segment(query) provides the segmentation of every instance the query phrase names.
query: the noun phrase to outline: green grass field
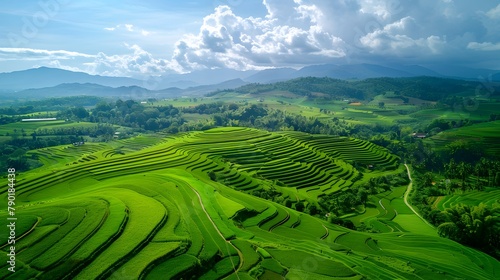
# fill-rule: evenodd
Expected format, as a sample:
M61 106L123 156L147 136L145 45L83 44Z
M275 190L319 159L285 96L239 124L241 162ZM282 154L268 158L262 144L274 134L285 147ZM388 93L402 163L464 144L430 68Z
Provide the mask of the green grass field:
M444 275L448 278L495 279L499 277L500 263L487 255L438 236L409 209L401 198L407 187L399 186L371 198L371 205L351 219L356 223L364 222L380 229L379 233L357 232L327 222L324 214L311 216L275 202L251 195L252 191L266 190L272 187L297 202L313 203L325 195L338 194L369 178L399 173L404 168L396 157L384 149L369 142L351 138L290 132L275 133L240 127L226 127L161 139L145 136L108 143L85 146L86 152L57 147L32 152L46 154L46 167L17 175L16 190L16 216L18 220L18 271L14 276L7 270L6 253L8 249L6 230L0 236L0 278L17 279L247 279L284 277L288 279L442 279ZM355 168L354 162L360 165L372 164L381 167L381 171L373 170L359 181L354 180L363 170ZM5 207L0 210L0 227L6 228L7 215ZM7 186L3 184L0 190L3 201L7 201ZM113 152L118 148L122 149L122 153Z
M488 122L476 124L469 126L448 130L440 133L430 138L428 141L432 141L436 148L442 148L451 142L459 140L464 141L485 147L486 152L492 155L498 155L500 152L500 121L494 121L492 122Z

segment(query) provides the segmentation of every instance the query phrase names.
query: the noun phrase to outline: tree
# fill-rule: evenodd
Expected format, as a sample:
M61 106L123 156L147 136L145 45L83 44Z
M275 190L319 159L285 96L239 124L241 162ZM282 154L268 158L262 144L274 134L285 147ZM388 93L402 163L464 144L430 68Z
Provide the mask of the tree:
M208 174L209 177L212 181L216 181L217 179L217 177L214 171L212 169Z
M438 226L438 232L440 236L449 238L463 244L477 248L497 256L500 248L500 208L498 204L491 207L482 203L477 206L471 206L459 204L447 209L442 212L445 216L445 221Z
M88 111L83 107L81 106L77 107L76 107L71 110L73 115L77 117L79 119L83 119L88 117L89 115Z
M466 163L462 161L457 166L457 171L459 176L460 176L462 183L462 188L465 189L465 180L471 172L472 168L471 164L467 163Z
M424 187L426 187L431 186L434 180L432 172L427 172L423 175L422 179L422 183Z
M300 212L303 212L305 207L303 202L302 201L298 201L295 205L295 209Z
M306 210L307 210L307 212L311 215L316 215L318 213L318 209L317 206L311 203L309 203Z
M457 166L454 159L452 158L448 164L445 164L445 171L446 175L450 178L456 178L457 174Z
M379 108L383 109L385 106L385 102L381 101L378 103Z
M158 119L153 118L149 118L151 119L148 119L145 125L145 129L149 130L153 130L154 131L159 129L159 124L157 120Z

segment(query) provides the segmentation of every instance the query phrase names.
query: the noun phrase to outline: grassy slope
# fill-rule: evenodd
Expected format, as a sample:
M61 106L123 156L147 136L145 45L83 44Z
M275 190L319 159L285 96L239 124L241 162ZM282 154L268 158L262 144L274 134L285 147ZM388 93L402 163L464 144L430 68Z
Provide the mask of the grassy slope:
M284 167L293 166L299 168L296 173L310 172L310 180L326 180L318 170L325 170L324 160L340 152L346 160L350 156L363 160L365 153L375 155L385 152L362 142L320 140L306 146L308 135L287 135L240 128L223 128L200 133L196 132L121 156L105 157L18 175L17 200L19 217L31 217L24 228L29 228L37 215L40 222L31 232L20 239L31 240L25 251L18 256L19 266L25 266L27 280L34 275L48 278L63 275L79 279L100 277L160 275L168 265L176 264L168 274L178 277L193 275L206 278L242 275L257 275L259 270L266 275L285 274L289 277L300 276L316 277L335 276L358 278L362 276L390 279L439 278L443 275L476 279L491 279L499 277L500 263L484 254L439 237L419 234L420 226L408 222L413 216L400 201L401 189L382 197L384 207L394 209L390 216L382 207L364 218L379 220L390 230L379 234L354 232L328 223L324 220L297 212L282 205L251 196L235 189L243 184L255 185L254 190L274 183L270 179L252 177L252 170L267 160L262 155L271 156ZM62 237L81 232L88 232L85 240L77 239L64 246L66 253L51 254L55 260L64 257L74 261L62 264L32 257L44 253L46 248L71 241ZM354 174L350 165L335 157L334 161L341 169L332 169L333 175L348 178ZM226 177L226 181L214 182L207 177L209 170ZM244 208L247 214L235 217L243 221L235 223L227 217ZM84 221L94 211L103 223L93 224ZM268 171L267 176L292 183L297 181ZM46 239L47 226L66 224L55 230L50 239ZM55 209L65 209L73 214L59 217ZM3 265L0 277L5 277L5 254L0 254ZM267 258L255 253L257 248L268 253ZM310 200L315 198L297 193L298 198ZM281 186L291 194L296 187ZM392 164L383 156L380 164ZM93 248L93 253L86 252L84 248ZM54 238L59 231L61 239ZM5 199L5 186L1 190ZM102 239L109 235L108 242ZM5 209L0 214L5 217Z

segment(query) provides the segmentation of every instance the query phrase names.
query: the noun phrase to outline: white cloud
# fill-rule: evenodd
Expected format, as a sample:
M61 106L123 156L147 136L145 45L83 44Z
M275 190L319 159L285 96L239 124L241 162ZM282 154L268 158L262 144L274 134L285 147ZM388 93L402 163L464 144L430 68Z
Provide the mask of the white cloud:
M358 2L360 7L359 12L366 14L373 15L384 20L390 19L394 14L401 12L401 8L400 4L398 0L360 0Z
M108 55L102 52L98 53L92 61L84 63L85 71L90 73L111 76L142 76L157 75L169 71L176 67L170 61L162 59L154 58L152 54L146 51L137 45L131 45L125 44L125 47L133 53L122 55Z
M488 62L491 66L499 59L491 56L500 46L500 24L500 4L488 1L416 0L412 1L390 0L260 0L267 12L259 17L243 16L237 13L238 7L219 6L201 20L196 20L199 25L196 31L176 37L185 27L180 27L176 32L164 31L148 28L153 24L131 19L116 25L103 26L102 33L109 38L108 42L129 42L125 54L118 52L117 45L105 44L110 48L98 54L88 54L75 52L12 48L0 48L0 60L38 60L60 67L78 67L92 74L137 76L160 73L173 70L183 72L209 68L258 69L286 66L298 67L312 64L353 62L383 63L388 61L410 64L453 62L459 64ZM171 52L161 56L159 50L168 49L171 42L175 42Z
M177 42L173 57L173 64L177 64L182 71L219 67L230 67L240 69L254 69L260 67L301 66L313 63L338 63L340 58L351 61L378 63L382 60L398 60L402 63L418 63L422 60L431 61L446 59L457 63L461 60L472 60L463 53L468 51L468 43L472 41L498 42L498 28L486 20L485 11L492 15L491 4L450 1L417 0L413 1L384 0L261 0L268 14L261 18L248 17L243 18L234 13L230 7L218 6L213 13L205 17L198 34L187 34Z
M133 32L134 30L134 26L131 24L124 24L124 27L128 30L126 31Z
M467 46L468 49L476 50L481 51L500 51L500 43L485 42L481 43L475 42L470 42Z
M412 37L412 34L417 33L412 29L415 29L415 20L411 17L406 17L386 25L382 28L367 34L360 38L360 42L373 53L378 54L392 54L402 56L413 56L421 53L424 51L435 54L439 53L446 42L438 36L433 35L426 37Z
M493 8L486 13L487 16L493 19L500 19L500 4L499 4L494 8Z
M269 14L264 18L243 18L234 14L229 6L218 6L213 13L205 17L198 34L189 34L177 42L173 58L174 62L185 71L208 68L218 68L227 67L241 70L288 65L299 65L322 59L331 59L345 56L343 40L327 32L318 23L323 15L320 9L314 5L303 4L300 0L290 1L263 0Z
M77 52L62 50L55 50L55 51L39 49L25 48L0 48L0 60L55 60L53 59L61 60L65 60L77 58L79 57L84 58L92 58L96 56Z
M118 24L118 25L111 27L105 27L104 30L109 31L118 31L120 30L132 33L136 33L140 34L144 36L147 36L151 34L151 32L144 29L140 29L135 26L132 24Z

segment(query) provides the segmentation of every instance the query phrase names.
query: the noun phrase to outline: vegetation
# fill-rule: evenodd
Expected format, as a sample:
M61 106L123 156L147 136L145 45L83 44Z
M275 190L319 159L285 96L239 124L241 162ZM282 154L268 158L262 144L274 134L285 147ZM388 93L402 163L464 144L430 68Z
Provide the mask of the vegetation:
M182 98L166 100L107 100L84 97L53 99L0 108L0 168L16 168L17 266L19 279L50 278L81 279L115 278L120 279L196 279L337 278L430 279L442 278L497 279L499 270L500 202L500 165L497 150L498 129L496 92L476 91L478 84L474 82L428 78L374 79L362 81L341 81L324 78L303 78L267 85L251 84L238 89L215 92L204 98ZM9 278L5 254L1 254L0 278ZM59 120L47 122L21 122L25 118L55 117ZM0 233L0 247L5 252L9 251L5 231ZM6 228L8 212L0 209L0 227ZM472 110L467 100L475 100L483 111ZM0 193L7 201L8 187L2 184Z

